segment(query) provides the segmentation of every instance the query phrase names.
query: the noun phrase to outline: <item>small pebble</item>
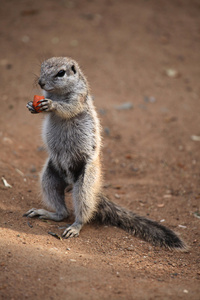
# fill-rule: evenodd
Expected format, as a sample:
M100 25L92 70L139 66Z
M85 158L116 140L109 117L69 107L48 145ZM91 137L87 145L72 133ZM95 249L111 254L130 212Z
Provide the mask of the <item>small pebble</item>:
M129 110L133 108L133 104L129 102L125 103L124 103L118 106L116 106L114 107L118 110Z
M70 46L75 47L77 47L79 43L78 44L78 40L74 40L70 41Z
M130 251L134 251L134 247L130 247L126 248L126 250Z
M177 78L181 75L180 74L177 70L173 69L166 69L165 72L166 75L171 78Z
M199 211L195 211L197 212L194 212L194 215L195 217L200 219L200 212Z
M183 225L178 225L179 228L184 228L184 229L188 227Z
M100 115L105 115L106 114L106 110L102 108L101 108L98 110Z
M161 208L164 207L165 204L163 203L159 203L161 204L157 204L157 207Z
M4 137L3 139L3 143L11 145L12 144L13 144L12 138L11 140L9 137Z
M110 129L107 127L105 127L104 130L105 133L108 137L110 134Z
M191 138L193 141L200 141L200 136L194 135L192 135Z
M149 100L150 103L152 103L156 102L156 99L154 97L150 97Z
M58 37L53 37L51 40L52 44L58 44L60 40L59 39Z
M163 198L171 198L173 196L169 194L166 195L164 195Z
M37 170L35 166L33 164L30 169L31 174L32 173L35 173Z
M24 35L21 40L23 41L21 42L28 43L30 41L30 37L26 35Z
M156 99L154 97L150 97L146 96L145 95L144 100L147 104L148 102L152 103L156 102Z

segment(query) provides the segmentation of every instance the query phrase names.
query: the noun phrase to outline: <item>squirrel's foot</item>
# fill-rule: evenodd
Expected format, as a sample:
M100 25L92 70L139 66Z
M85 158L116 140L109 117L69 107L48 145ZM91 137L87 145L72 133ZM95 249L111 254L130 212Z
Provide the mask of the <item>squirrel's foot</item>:
M54 110L53 109L53 101L49 99L43 99L45 100L41 100L37 102L39 103L37 107L39 108L39 112L44 112L42 111L47 112Z
M61 214L50 212L46 210L42 209L38 209L32 208L23 215L25 217L31 217L29 218L38 217L40 219L47 219L55 221L61 221L66 218L67 218L68 215L67 212L64 214L63 213Z
M76 223L72 223L74 224L68 226L65 230L62 235L64 239L65 238L75 237L79 236L79 233L83 225L79 223L74 222Z

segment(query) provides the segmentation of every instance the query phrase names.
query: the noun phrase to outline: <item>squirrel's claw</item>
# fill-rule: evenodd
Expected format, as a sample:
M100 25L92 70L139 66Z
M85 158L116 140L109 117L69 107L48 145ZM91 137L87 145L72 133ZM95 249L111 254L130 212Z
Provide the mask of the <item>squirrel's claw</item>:
M63 233L62 236L64 238L76 237L79 236L79 232L80 232L82 226L79 224L74 223L74 224L68 226Z

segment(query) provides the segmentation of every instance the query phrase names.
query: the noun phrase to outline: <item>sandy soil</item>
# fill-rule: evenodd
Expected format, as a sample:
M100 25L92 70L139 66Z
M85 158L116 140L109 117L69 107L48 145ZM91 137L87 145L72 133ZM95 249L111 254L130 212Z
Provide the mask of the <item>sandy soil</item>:
M162 1L152 0L118 1L110 0L94 1L66 0L52 1L2 0L0 12L0 63L1 103L0 128L0 176L6 179L12 188L6 187L1 179L0 186L0 269L0 299L199 299L200 289L200 260L199 256L200 236L200 219L194 216L200 209L200 143L199 139L200 133L200 87L199 83L200 73L200 2L196 0L174 0ZM140 214L158 221L179 233L191 249L186 253L171 252L156 248L116 228L101 226L90 224L84 227L79 238L61 240L49 235L49 231L61 234L66 223L43 222L36 219L28 221L21 216L31 207L43 207L39 193L38 176L46 157L40 135L42 115L31 115L26 108L26 103L41 92L35 83L42 60L52 56L70 56L78 61L88 78L102 125L103 145L102 151L104 169L105 193L114 201ZM117 110L116 106L127 102L131 102L134 108L126 110ZM70 201L70 195L66 195L67 200Z

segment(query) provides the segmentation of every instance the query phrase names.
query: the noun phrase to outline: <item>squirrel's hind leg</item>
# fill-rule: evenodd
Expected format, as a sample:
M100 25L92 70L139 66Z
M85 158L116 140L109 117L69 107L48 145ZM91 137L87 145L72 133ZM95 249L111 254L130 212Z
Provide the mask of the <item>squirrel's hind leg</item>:
M42 190L44 201L47 205L49 207L56 211L54 212L50 212L46 210L42 209L37 209L33 208L28 211L24 214L24 216L31 217L37 217L43 219L48 219L56 221L60 221L68 217L69 214L65 203L65 188L68 186L65 180L55 168L51 161L52 160L48 160L43 170L41 178L41 182Z
M97 194L99 193L100 179L100 171L98 166L98 162L94 162L92 163L88 163L83 166L82 171L76 179L73 186L73 198L75 213L75 221L72 225L68 225L63 233L63 237L66 238L73 237L77 237L84 224L88 223L93 217L97 208Z

